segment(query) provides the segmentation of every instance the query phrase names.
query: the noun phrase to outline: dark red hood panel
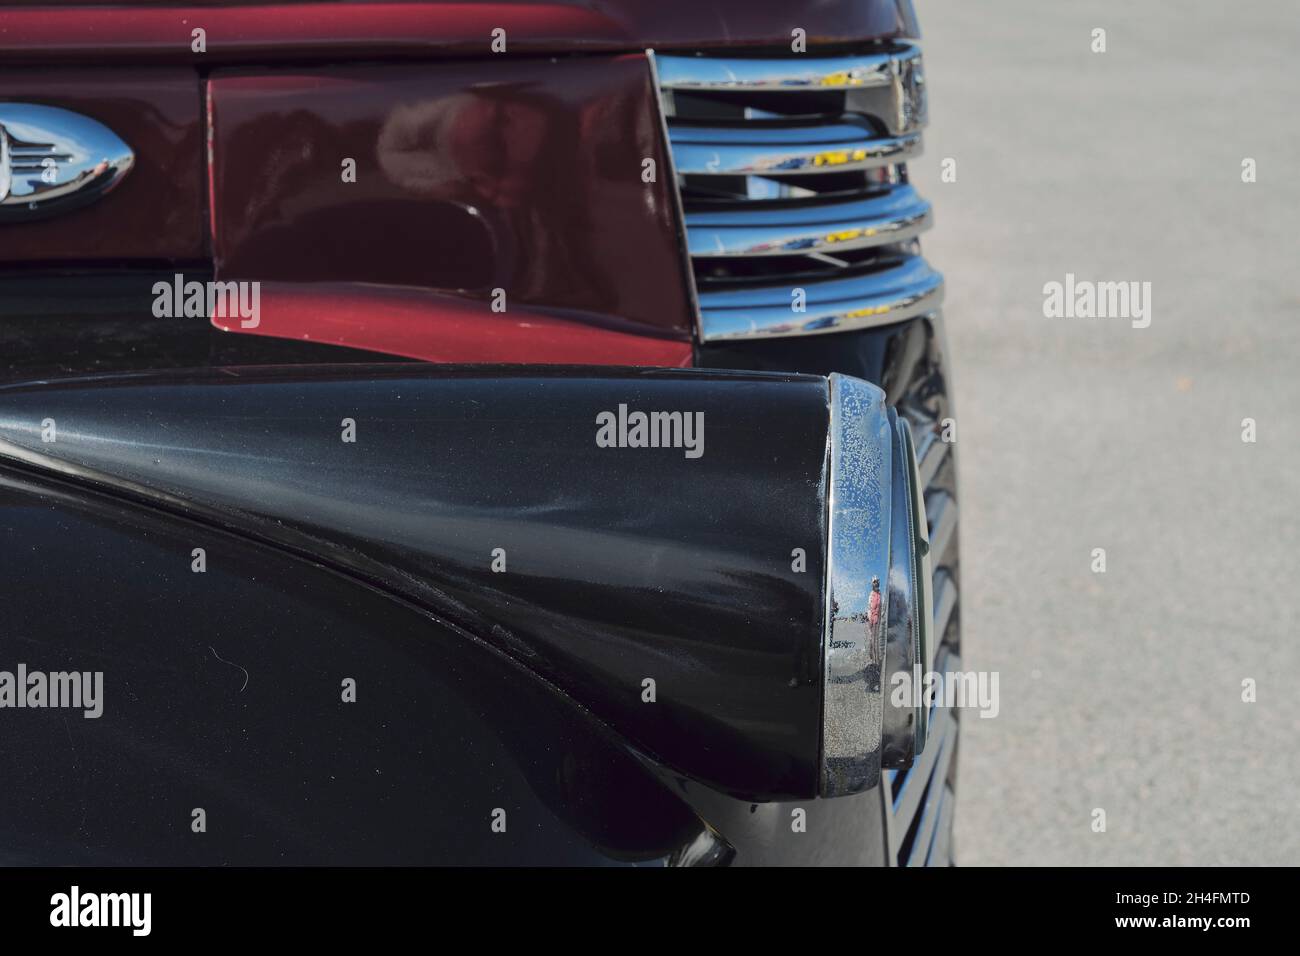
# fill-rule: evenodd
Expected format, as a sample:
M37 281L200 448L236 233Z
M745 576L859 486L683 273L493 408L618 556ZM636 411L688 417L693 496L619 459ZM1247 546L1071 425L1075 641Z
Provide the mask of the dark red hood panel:
M638 45L659 48L683 47L691 49L732 45L789 46L794 28L804 29L808 42L838 42L915 36L916 31L910 0L725 0L674 0L595 0L584 5L615 21L628 39Z
M594 0L584 3L526 2L498 3L240 3L202 2L100 6L73 5L56 2L0 10L0 60L13 61L72 59L79 63L125 59L206 64L297 61L373 55L458 56L489 54L493 29L505 29L508 53L558 53L736 45L787 45L795 28L804 30L809 42L838 42L914 35L915 29L908 0L701 0L688 5L657 0ZM206 32L206 51L198 54L191 49L191 31L198 26Z
M214 256L218 279L372 283L455 293L506 309L548 310L568 318L622 321L627 327L685 338L690 334L689 295L675 226L671 182L642 182L643 157L667 165L653 104L655 94L644 54L558 60L481 59L456 64L339 66L262 72L217 71L208 79L212 134ZM340 164L347 158L356 163L355 181L344 181Z
M0 246L0 264L41 263L64 269L158 266L268 283L263 326L253 334L332 342L422 358L683 363L688 357L694 317L670 179L640 180L647 157L670 169L644 49L713 49L729 46L788 46L796 28L814 45L915 35L910 0L590 0L586 2L144 2L98 5L52 1L0 10L0 97L70 108L106 125L135 150L137 166L114 193L73 214L8 230ZM355 159L356 182L341 180L340 163ZM496 29L506 30L506 52L491 49ZM504 289L510 312L487 311ZM192 49L196 29L204 30L205 51Z

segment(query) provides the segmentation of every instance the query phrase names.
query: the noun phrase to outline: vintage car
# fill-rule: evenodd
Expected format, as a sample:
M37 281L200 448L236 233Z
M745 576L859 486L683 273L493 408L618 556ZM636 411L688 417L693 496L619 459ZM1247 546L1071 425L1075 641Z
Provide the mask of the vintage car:
M958 716L893 688L959 662L957 494L940 278L919 249L932 210L908 179L927 117L919 34L910 0L589 0L585 2L140 2L113 6L43 0L0 10L0 557L6 612L0 647L0 863L22 865L551 864L951 864Z

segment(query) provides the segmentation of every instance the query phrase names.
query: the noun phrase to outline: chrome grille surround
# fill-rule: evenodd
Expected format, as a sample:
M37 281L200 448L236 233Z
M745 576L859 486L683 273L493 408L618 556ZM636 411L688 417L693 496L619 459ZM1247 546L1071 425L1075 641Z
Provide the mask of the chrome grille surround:
M767 56L658 55L648 50L657 83L693 273L700 342L817 334L883 325L935 312L943 300L943 278L921 258L916 237L932 223L931 206L908 184L906 161L919 155L927 112L924 73L918 46L899 42L849 54L791 54Z

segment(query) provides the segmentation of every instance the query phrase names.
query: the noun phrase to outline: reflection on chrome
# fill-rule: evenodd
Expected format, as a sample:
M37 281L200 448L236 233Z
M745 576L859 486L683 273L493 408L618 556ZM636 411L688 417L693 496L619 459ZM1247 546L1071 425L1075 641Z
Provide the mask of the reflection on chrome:
M91 118L63 109L43 105L0 102L0 221L21 221L39 218L79 207L98 198L117 185L132 167L135 158L130 148L110 130Z
M943 299L943 278L921 258L912 255L893 267L862 275L782 286L745 287L700 291L701 337L704 342L828 333L887 324L936 311ZM799 287L805 291L804 312L795 312L792 306L792 292Z
M893 433L883 391L865 382L848 376L830 376L830 465L828 495L828 549L824 647L825 683L821 795L838 796L866 791L879 783L881 764L883 630L878 587L889 573L889 531L892 503Z
M907 160L921 154L921 135L917 133L894 137L877 137L869 130L853 122L813 126L780 121L734 127L715 125L702 126L676 121L670 124L671 145L678 174L731 175L812 173L838 172L876 168Z
M920 59L919 47L901 43L896 50L843 57L802 56L787 58L712 58L659 54L659 80L664 89L709 92L734 91L765 92L788 91L845 90L893 86L901 73L912 70L913 64Z
M694 257L809 254L854 249L900 242L913 238L931 224L931 204L920 197L909 184L875 196L828 204L767 209L763 208L691 212L686 215L689 253Z
M862 792L878 785L883 768L906 768L925 750L928 716L924 707L887 703L885 693L897 674L909 675L933 668L931 571L928 528L909 423L886 405L883 391L851 376L830 376L830 459L828 489L828 548L824 645L823 749L821 794L830 797Z
M921 129L927 121L926 91L919 47L902 43L861 53L789 55L775 49L761 56L651 55L685 227L685 250L695 284L700 343L847 331L897 322L937 311L943 296L942 277L920 258L916 237L932 223L932 207L910 184L905 163L921 153Z

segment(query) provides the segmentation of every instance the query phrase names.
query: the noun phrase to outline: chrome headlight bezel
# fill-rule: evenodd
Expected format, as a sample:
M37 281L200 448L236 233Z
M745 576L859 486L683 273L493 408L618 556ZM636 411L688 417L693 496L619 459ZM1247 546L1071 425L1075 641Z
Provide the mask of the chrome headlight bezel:
M863 380L833 374L830 379L829 479L827 489L827 570L823 642L824 684L820 793L826 797L865 792L879 784L882 768L906 768L925 746L927 709L919 704L918 680L933 654L931 576L927 523L911 431L905 419L887 406L884 392ZM905 674L904 692L896 704L890 700L899 674Z

